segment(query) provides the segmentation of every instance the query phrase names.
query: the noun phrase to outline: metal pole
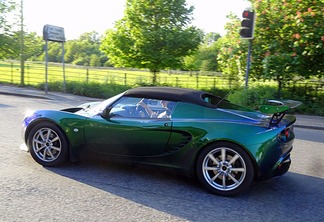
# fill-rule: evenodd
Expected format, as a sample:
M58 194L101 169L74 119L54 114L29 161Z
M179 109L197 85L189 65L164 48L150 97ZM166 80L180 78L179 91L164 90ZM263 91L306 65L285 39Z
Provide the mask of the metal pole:
M24 37L23 20L23 0L21 0L21 25L20 42L20 58L21 74L21 84L23 87L24 83Z
M45 48L46 55L45 58L45 94L48 94L48 42L46 39Z
M245 89L249 88L248 87L248 81L250 66L250 60L252 48L252 39L250 39L249 42L248 54L247 59L246 69L245 82Z
M66 87L65 72L65 68L64 53L64 42L62 42L62 59L63 73L63 92L66 92Z

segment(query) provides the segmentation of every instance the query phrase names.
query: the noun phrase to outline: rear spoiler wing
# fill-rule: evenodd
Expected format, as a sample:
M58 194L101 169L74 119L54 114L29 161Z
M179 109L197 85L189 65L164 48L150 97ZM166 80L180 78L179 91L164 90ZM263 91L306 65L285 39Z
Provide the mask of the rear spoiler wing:
M267 104L263 105L262 104L259 108L259 111L266 114L272 114L271 119L269 123L269 126L276 125L278 125L281 121L288 111L290 109L295 108L301 105L302 103L298 101L292 100L279 100L269 99L268 101L267 99Z

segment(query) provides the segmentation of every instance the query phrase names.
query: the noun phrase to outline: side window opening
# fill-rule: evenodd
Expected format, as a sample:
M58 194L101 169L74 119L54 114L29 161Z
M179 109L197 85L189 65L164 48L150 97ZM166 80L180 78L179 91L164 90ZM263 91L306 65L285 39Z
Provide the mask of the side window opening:
M173 109L175 105L175 102L167 100L163 100L147 99L143 99L139 104L143 110L147 115L147 117L152 118L171 118L171 116Z
M124 97L115 103L110 111L110 116L115 116L129 118L171 118L172 112L176 102L166 100L162 100L143 98L128 97Z

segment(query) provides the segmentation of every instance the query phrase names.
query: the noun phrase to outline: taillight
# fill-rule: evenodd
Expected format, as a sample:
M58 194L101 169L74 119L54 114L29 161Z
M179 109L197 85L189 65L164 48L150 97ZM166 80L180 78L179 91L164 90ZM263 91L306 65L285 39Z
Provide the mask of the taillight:
M279 140L284 142L288 140L289 139L290 139L292 131L293 133L293 128L291 127L287 127L289 128L286 128L280 132L280 135L279 133L278 138Z
M287 128L284 130L285 132L284 131L286 138L289 138L290 133L290 129L288 128Z

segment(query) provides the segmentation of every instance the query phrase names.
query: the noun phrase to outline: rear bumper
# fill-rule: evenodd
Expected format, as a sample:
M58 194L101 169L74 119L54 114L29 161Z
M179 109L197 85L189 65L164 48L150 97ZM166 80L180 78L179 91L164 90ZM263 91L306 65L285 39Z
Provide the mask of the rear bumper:
M287 156L278 162L274 171L273 177L280 176L284 174L289 170L291 164L291 160L290 155L289 153Z
M258 180L263 180L268 179L274 177L280 176L286 173L289 169L291 164L291 160L290 155L293 148L292 143L292 142L288 144L281 144L283 145L276 148L276 152L269 153L268 155L277 156L276 158L267 158L268 162L265 162L265 164L261 165L258 177Z

